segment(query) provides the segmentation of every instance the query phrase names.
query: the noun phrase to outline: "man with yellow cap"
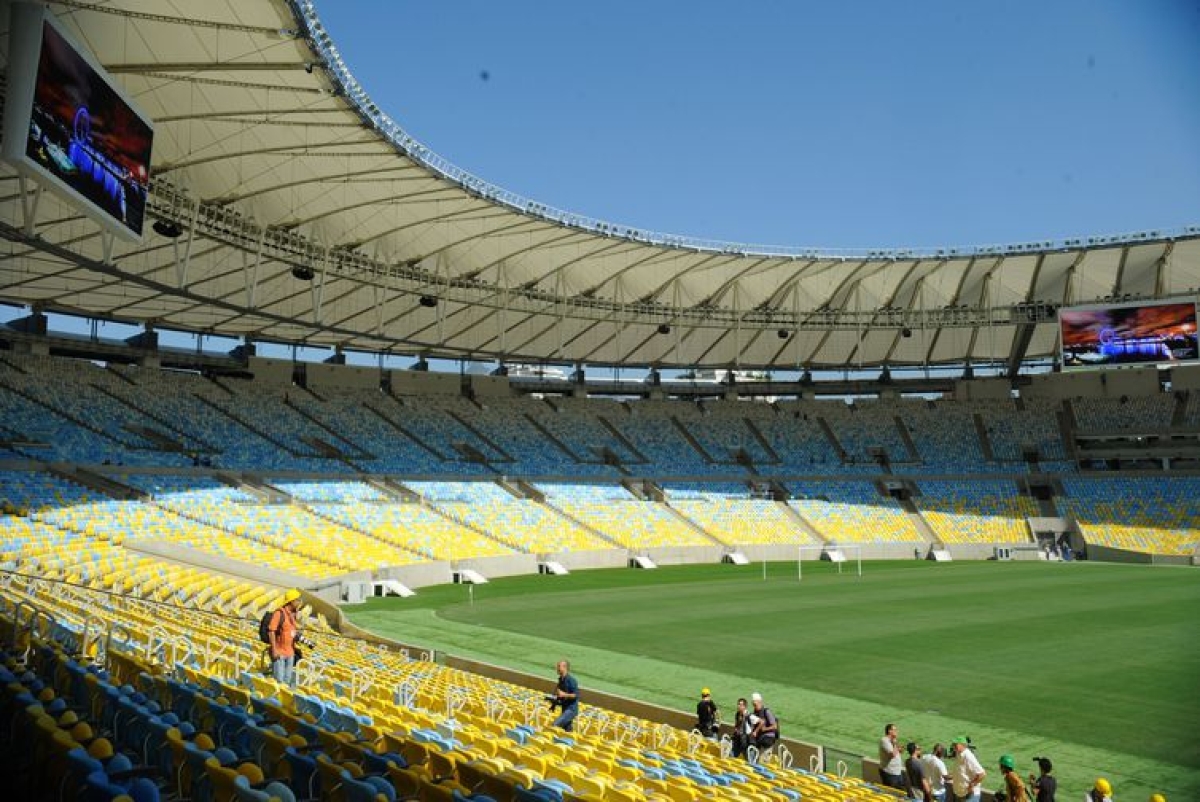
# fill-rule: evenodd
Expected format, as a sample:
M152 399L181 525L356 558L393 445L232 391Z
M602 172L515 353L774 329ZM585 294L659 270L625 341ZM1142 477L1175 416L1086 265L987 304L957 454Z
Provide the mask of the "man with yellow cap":
M1101 777L1096 779L1092 789L1085 796L1085 802L1112 802L1112 787L1110 783L1106 778Z
M273 677L279 682L288 685L294 685L295 677L295 645L299 637L299 629L296 616L300 605L301 593L293 587L284 594L282 606L273 613L269 622L270 643L269 650Z
M719 732L719 720L718 707L711 697L711 690L706 687L701 690L701 698L696 707L697 721L695 728L704 738L715 739Z

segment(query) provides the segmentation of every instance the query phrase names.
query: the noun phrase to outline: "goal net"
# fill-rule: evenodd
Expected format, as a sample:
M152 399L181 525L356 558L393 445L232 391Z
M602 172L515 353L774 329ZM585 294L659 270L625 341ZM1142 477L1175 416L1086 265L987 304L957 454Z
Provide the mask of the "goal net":
M797 580L802 582L804 573L804 565L807 560L810 564L824 560L837 566L837 574L842 574L845 566L848 571L853 570L857 577L862 577L862 544L839 545L827 544L825 545L806 545L798 546L797 573Z

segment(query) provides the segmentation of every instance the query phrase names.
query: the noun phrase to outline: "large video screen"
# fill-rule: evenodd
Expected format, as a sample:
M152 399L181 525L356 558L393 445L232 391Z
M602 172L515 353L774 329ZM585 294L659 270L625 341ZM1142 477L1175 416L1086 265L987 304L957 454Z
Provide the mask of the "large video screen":
M82 201L81 207L102 224L129 239L141 239L148 195L153 125L123 97L104 71L70 41L45 12L39 15L27 11L22 15L14 14L11 43L16 55L9 78L12 120L5 118L5 157L36 178L50 178L49 184L71 200ZM27 37L21 47L16 37ZM40 43L34 53L31 44ZM10 142L10 134L20 138Z
M1060 309L1059 315L1062 337L1062 359L1064 368L1072 368L1185 361L1198 359L1196 304L1190 300L1147 304L1128 304Z

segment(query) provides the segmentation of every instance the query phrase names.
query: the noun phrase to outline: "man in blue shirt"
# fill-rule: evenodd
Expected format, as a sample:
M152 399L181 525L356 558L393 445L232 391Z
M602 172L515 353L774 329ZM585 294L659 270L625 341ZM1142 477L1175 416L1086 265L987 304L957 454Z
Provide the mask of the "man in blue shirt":
M560 660L556 666L558 677L555 698L556 705L560 708L561 712L552 725L569 732L573 730L573 722L578 712L578 702L579 698L578 683L570 673L570 665L568 661Z

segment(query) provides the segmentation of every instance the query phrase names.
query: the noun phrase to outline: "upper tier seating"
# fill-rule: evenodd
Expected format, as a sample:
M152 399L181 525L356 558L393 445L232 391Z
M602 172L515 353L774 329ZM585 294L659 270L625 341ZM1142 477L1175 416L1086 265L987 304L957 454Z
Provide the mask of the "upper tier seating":
M1025 448L1035 448L1044 461L1066 460L1066 453L1058 420L1061 404L1056 401L1035 398L1022 401L1023 409L1018 409L1016 402L1011 399L972 402L972 406L981 417L991 445L994 459L1001 462L1022 462Z
M956 474L996 471L996 465L986 462L975 423L975 410L971 406L952 401L904 405L901 417L918 452L922 462L918 473ZM908 470L907 465L896 470Z
M913 462L913 456L909 451L895 422L895 418L900 408L915 407L922 402L908 402L882 401L859 399L852 406L836 403L819 405L819 414L830 426L851 462L873 463L871 449L884 448L892 462Z
M1079 429L1083 432L1155 432L1169 429L1176 402L1173 394L1160 393L1155 395L1124 398L1086 398L1076 399L1073 404Z
M642 401L629 405L628 412L619 407L603 417L645 456L649 464L638 468L638 473L684 476L730 473L730 466L710 463L701 452L689 442L684 432L701 425L700 411L693 405L659 401ZM676 420L683 424L682 431Z

